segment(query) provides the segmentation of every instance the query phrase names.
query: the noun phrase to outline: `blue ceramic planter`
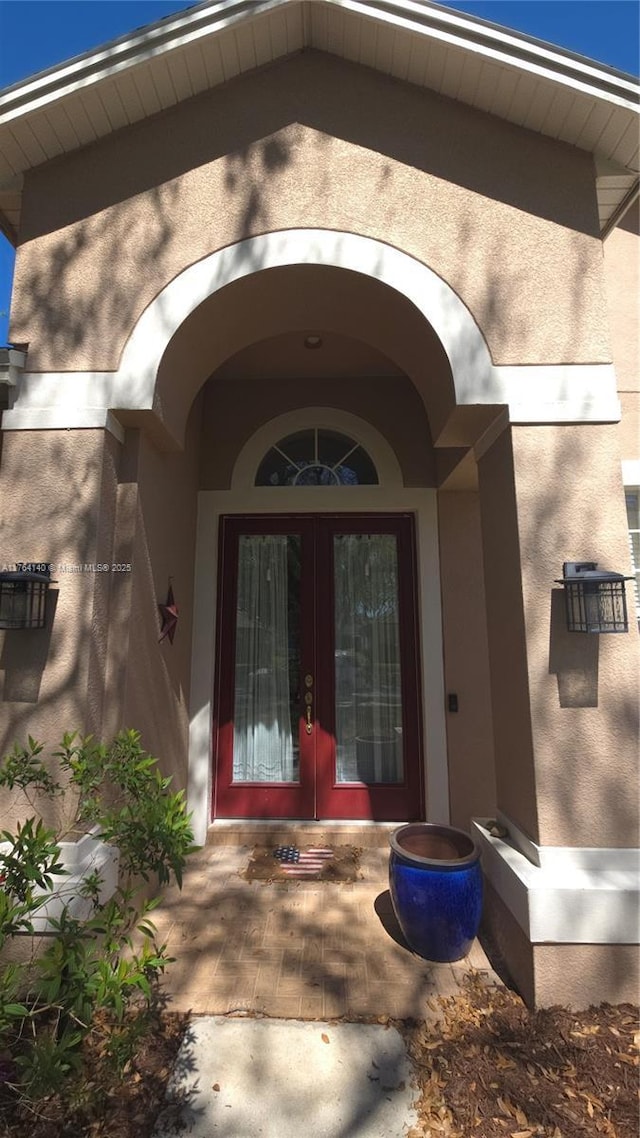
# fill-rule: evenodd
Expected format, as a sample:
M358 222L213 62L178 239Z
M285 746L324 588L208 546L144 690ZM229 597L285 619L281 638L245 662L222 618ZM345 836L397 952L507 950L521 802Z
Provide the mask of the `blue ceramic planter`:
M435 962L450 962L463 958L467 954L479 928L482 906L482 873L480 865L480 850L468 834L452 827L425 823L415 823L400 827L390 837L391 852L389 866L390 893L397 920L410 947L421 957Z

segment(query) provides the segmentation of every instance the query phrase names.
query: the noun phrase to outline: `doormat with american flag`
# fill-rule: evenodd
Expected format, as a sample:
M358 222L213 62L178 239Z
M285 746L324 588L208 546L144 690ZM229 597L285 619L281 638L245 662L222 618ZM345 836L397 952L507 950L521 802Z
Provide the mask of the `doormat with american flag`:
M302 880L339 882L352 882L360 879L360 850L352 846L336 846L332 847L283 845L276 847L255 847L245 870L242 875L248 881L274 882L292 880Z

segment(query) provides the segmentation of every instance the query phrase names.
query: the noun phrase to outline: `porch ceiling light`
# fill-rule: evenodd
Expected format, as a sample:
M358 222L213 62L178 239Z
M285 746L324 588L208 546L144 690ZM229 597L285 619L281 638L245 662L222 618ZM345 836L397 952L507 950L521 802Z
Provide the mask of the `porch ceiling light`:
M38 570L26 569L0 572L0 629L10 630L44 628L46 621L46 597L48 588L51 582L50 571L39 566Z
M620 573L598 569L598 562L564 562L563 567L563 578L556 583L564 585L568 631L574 632L611 633L628 632L628 627L625 582L632 579Z

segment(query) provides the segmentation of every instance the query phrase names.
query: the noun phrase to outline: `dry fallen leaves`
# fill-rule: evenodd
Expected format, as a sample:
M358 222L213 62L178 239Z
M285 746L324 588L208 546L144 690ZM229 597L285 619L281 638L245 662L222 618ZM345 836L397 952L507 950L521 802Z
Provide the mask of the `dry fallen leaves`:
M407 1029L410 1052L414 1061L421 1094L418 1106L420 1129L414 1132L422 1138L449 1138L458 1132L466 1138L586 1138L587 1134L607 1138L638 1138L635 1069L637 1063L638 1021L627 1004L614 1009L606 1005L578 1015L560 1007L531 1013L514 993L502 988L488 989L472 974L459 998L439 999L439 1019ZM606 1038L615 1044L607 1048Z

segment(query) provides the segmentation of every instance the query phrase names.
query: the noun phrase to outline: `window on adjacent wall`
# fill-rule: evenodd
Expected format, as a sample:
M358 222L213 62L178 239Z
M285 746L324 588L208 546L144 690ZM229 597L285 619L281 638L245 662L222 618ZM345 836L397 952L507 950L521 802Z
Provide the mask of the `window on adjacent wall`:
M379 483L375 466L368 454L359 443L345 435L330 430L311 428L290 435L281 440L268 451L259 466L255 481L256 486L304 486L375 485Z
M632 564L635 577L634 585L637 617L640 622L640 487L633 487L627 486L625 493Z

